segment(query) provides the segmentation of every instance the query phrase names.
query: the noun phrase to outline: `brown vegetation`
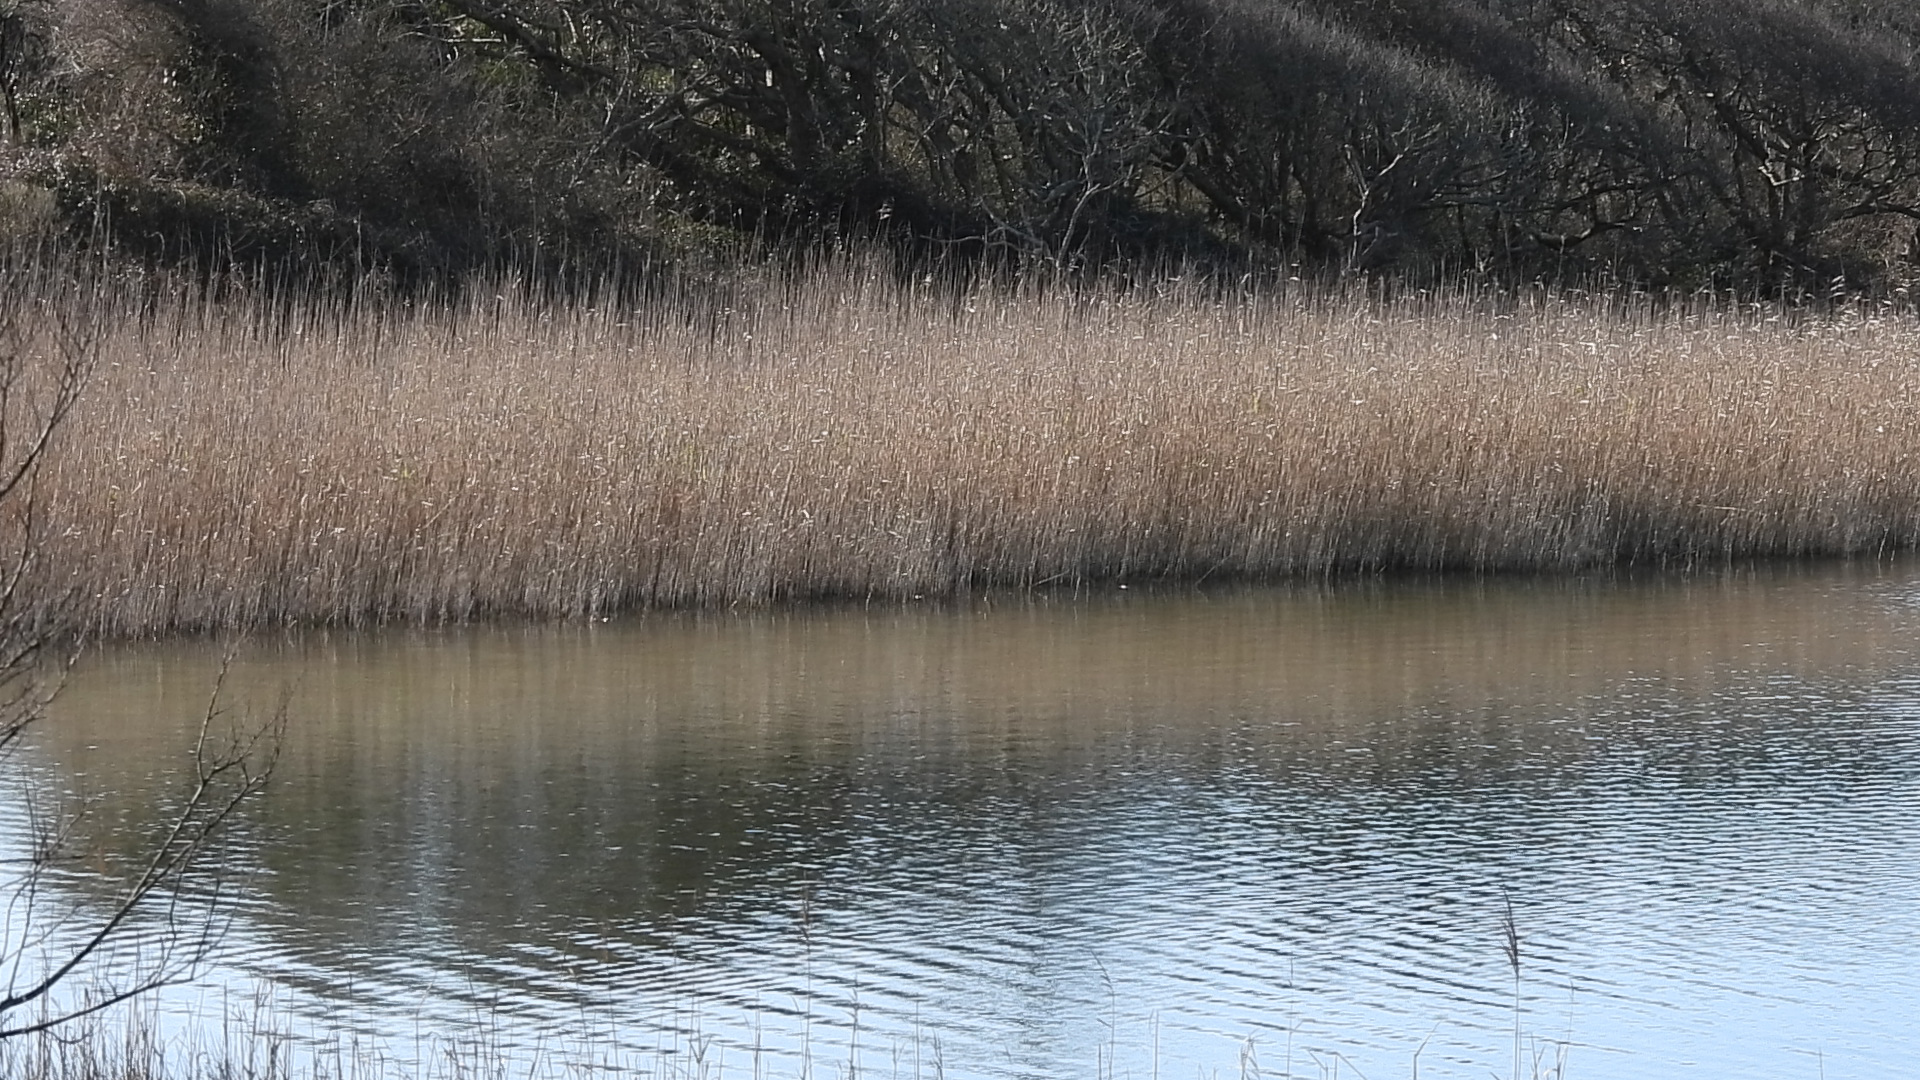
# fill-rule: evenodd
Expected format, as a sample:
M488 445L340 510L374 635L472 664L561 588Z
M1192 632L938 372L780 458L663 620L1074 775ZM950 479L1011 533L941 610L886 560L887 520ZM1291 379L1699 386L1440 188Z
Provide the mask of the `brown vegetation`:
M96 366L37 483L38 556L25 587L35 597L91 596L99 630L116 635L293 623L587 616L643 607L759 604L807 597L910 598L988 587L1159 578L1192 580L1406 569L1532 570L1891 551L1920 539L1920 328L1855 307L1821 319L1714 306L1664 311L1631 300L1555 295L1269 295L1223 298L1177 285L1086 291L978 287L955 293L844 262L744 287L729 307L694 293L639 304L539 303L511 286L442 305L184 295L148 302L45 274L36 310L103 326Z
M42 722L77 653L77 641L91 624L93 582L84 575L47 566L42 545L59 542L60 512L47 506L43 483L58 440L72 419L91 366L98 310L55 259L28 264L0 264L0 797L7 807L8 856L0 859L0 905L7 913L0 940L0 1045L66 1027L191 976L211 953L225 919L220 909L223 836L241 807L262 789L276 753L279 718L252 732L222 736L217 689L192 747L187 783L129 858L110 861L100 851L84 852L80 837L90 807L70 791L44 784L14 756ZM90 903L58 899L57 883L87 857L105 885Z

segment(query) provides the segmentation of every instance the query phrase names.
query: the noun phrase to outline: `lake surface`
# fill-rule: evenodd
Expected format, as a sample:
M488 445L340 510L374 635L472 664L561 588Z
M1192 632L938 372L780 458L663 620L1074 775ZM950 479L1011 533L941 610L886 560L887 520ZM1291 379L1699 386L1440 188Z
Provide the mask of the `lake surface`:
M510 1074L786 1077L1412 1076L1508 1077L1519 1027L1525 1071L1581 1077L1881 1077L1909 1073L1920 1049L1920 568L1912 562L1581 580L1381 582L1273 589L1129 590L927 607L639 618L593 626L310 635L250 644L234 664L228 700L263 714L289 686L291 725L273 788L235 844L245 876L218 961L197 986L170 990L154 1006L171 1037L217 1041L253 1024L274 1027L296 1053L353 1057L368 1069L452 1076L473 1059L506 1064ZM99 797L92 843L131 849L177 778L222 649L179 643L108 649L87 659L28 753L35 779ZM1508 902L1521 943L1518 988L1504 943Z

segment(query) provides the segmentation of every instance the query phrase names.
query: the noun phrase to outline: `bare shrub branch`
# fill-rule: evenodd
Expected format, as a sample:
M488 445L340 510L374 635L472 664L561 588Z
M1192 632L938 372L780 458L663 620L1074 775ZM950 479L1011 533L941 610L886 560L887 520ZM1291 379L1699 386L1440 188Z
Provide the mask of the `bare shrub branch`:
M68 261L37 259L0 266L0 532L9 547L0 570L0 762L17 770L7 778L27 802L31 854L8 888L0 965L8 972L0 997L0 1039L49 1030L194 975L219 940L224 917L219 859L223 838L240 808L261 791L274 764L286 713L284 703L264 725L234 728L220 697L228 665L223 664L192 748L190 781L168 822L102 911L50 885L69 858L87 809L49 812L36 797L32 778L21 775L20 744L31 726L41 721L77 656L87 621L84 589L45 572L42 556L52 534L43 503L42 474L61 428L68 423L97 360L103 333L99 307L73 302L73 291L85 292L88 278ZM129 958L123 944L144 945L150 952Z

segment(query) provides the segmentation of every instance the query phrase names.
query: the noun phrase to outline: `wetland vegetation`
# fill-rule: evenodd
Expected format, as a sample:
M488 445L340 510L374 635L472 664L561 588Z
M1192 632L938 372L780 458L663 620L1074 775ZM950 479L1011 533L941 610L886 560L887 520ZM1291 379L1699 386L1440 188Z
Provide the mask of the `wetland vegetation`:
M502 961L483 945L439 955L407 935L440 878L497 860L488 897L584 875L592 889L431 924L524 947L496 996L558 1031L586 992L641 1000L711 925L760 937L709 956L722 984L808 1002L782 1063L811 1076L816 1000L846 1015L844 1071L877 1075L863 1014L918 1053L921 991L958 1003L954 1075L992 1075L1016 1031L1032 1073L1115 1069L1117 997L1160 1002L1195 969L1212 979L1178 1024L1185 1063L1216 1062L1220 1019L1292 1038L1270 995L1282 963L1326 945L1271 912L1350 930L1361 950L1324 1000L1366 1047L1326 1040L1320 1074L1417 1029L1341 999L1370 979L1475 1020L1429 1067L1472 1067L1524 1005L1462 909L1493 910L1492 879L1533 882L1522 920L1574 877L1609 910L1555 909L1574 968L1625 965L1613 1027L1677 1055L1757 992L1736 961L1828 971L1737 918L1689 962L1714 976L1706 1006L1641 965L1722 901L1683 882L1639 892L1676 862L1793 903L1770 913L1899 992L1840 1002L1857 1034L1916 998L1900 949L1830 902L1855 887L1910 925L1913 661L1901 652L1913 585L1892 556L1920 544L1920 21L1881 0L649 0L8 0L0 3L0 690L0 735L22 872L0 952L16 973L0 1014L38 1006L46 896L73 899L58 926L103 927L67 986L151 1000L153 1011L0 1043L0 1069L50 1080L388 1074L384 1050L282 1035L271 1009L232 1022L221 1041L171 1040L168 984L201 971L224 924L261 969L372 980L355 1024L379 1026L428 983ZM197 638L304 627L405 655L416 627L466 623L499 653L404 678L339 723L281 799L343 826L294 850L239 810L264 785L262 742L197 743L185 802L144 787L182 732L97 713L39 725L74 641L102 642L144 717L181 683L141 668L139 648L201 649ZM668 1008L616 1021L666 1040L636 1067L675 1077L761 1071L761 1012L727 1012L711 1038ZM1740 622L1738 563L1852 558L1831 589L1754 579L1793 609L1702 662L1741 693L1669 662ZM1659 647L1596 667L1580 621L1669 570L1710 571L1660 600L1660 618L1616 635ZM99 746L144 749L105 799L122 808L81 865L52 854L93 834L36 799L96 775ZM157 904L214 895L178 963L115 970ZM458 1039L414 1054L400 1073L536 1071L520 1028L511 1047ZM1065 615L964 670L970 618L1058 599ZM1092 949L1127 939L1089 883L1126 886L1165 922L1112 977ZM1778 672L1748 663L1831 602L1837 651ZM1470 602L1437 622L1421 591L1540 586L1541 620ZM1829 1032L1809 1020L1784 1050L1759 1026L1727 1053L1758 1076ZM874 638L936 643L874 662L873 694L782 672L857 669ZM845 873L818 932L845 983L815 983L811 880L819 866ZM1308 886L1198 940L1178 930L1284 880ZM1159 584L1165 634L1071 605L1139 597ZM270 881L233 904L199 887L202 854ZM1741 814L1805 839L1815 863L1781 871ZM452 710L446 689L485 665L503 718ZM930 950L899 970L864 967L900 926ZM1396 574L1411 581L1377 640L1365 589ZM1072 926L999 904L1003 890L1070 900ZM724 905L730 890L798 915L799 935ZM1411 920L1392 930L1342 923L1367 896ZM456 867L397 822L472 842ZM1123 1060L1158 1071L1161 1014ZM734 863L685 840L693 827L754 853ZM802 860L752 838L776 824L813 853ZM765 618L794 641L721 644ZM1564 1045L1542 1043L1532 1073L1565 1072ZM596 738L620 768L594 773L579 752ZM1535 703L1522 691L1559 672L1576 682ZM971 852L970 878L918 859ZM625 841L573 831L591 809ZM1093 965L1054 946L1085 930ZM1835 1001L1799 986L1803 1019ZM918 923L937 893L954 923ZM324 994L284 1015L332 1015Z
M1920 26L1899 6L1842 0L1393 5L1350 0L1248 5L1226 0L741 0L612 5L584 0L89 0L0 10L0 226L10 239L7 357L87 366L88 390L45 465L23 600L35 611L83 598L86 628L114 636L300 624L601 616L628 609L950 596L988 587L1443 570L1540 571L1890 552L1920 536L1910 269L1920 202Z
M513 283L440 302L183 292L144 297L41 270L15 324L22 356L59 353L54 328L88 327L89 384L43 463L28 597L86 596L90 629L116 636L301 624L602 616L625 610L839 598L905 600L993 588L1158 580L1267 579L1377 571L1563 571L1611 565L1694 566L1755 558L1884 554L1920 539L1920 333L1910 316L1861 303L1821 314L1537 290L1517 293L1260 290L1244 295L1183 283L1083 288L929 284L856 259L831 259L803 272L769 271L718 300L696 289L635 303L550 297Z

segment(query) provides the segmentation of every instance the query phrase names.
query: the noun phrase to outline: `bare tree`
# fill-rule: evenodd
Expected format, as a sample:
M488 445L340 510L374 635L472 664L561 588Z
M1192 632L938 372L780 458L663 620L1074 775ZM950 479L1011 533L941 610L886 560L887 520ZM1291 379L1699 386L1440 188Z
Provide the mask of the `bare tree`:
M0 1040L48 1030L191 977L209 956L225 923L220 860L225 834L241 806L263 788L276 756L284 706L265 724L234 728L219 701L224 665L191 752L192 773L163 828L134 862L112 873L105 903L53 885L74 868L73 840L84 820L85 807L41 811L20 757L29 729L41 722L79 652L85 625L84 597L46 589L35 575L46 532L39 482L57 438L76 408L97 352L100 331L85 307L58 299L60 268L38 261L0 266L0 531L9 545L0 570L0 766L8 767L5 789L27 802L29 831L26 853L0 866Z

